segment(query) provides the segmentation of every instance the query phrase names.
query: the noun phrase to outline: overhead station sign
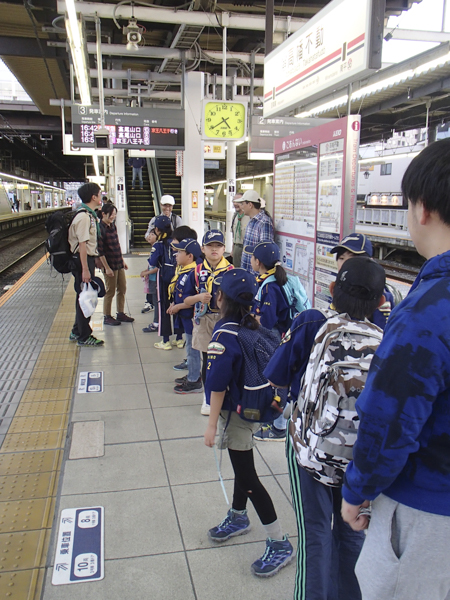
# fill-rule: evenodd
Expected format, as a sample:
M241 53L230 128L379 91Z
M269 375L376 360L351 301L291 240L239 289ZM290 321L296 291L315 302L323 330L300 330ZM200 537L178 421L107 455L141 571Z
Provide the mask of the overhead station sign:
M111 148L162 150L183 150L185 141L185 110L132 108L118 106L107 106L105 110L105 126L109 131L110 144ZM74 105L72 107L72 121L73 147L85 147L94 148L94 134L101 126L100 106Z
M330 3L306 24L267 56L264 61L264 117L285 114L292 109L319 99L337 87L341 87L363 76L371 70L381 68L381 51L383 36L385 0L335 0Z
M248 158L265 160L269 159L273 159L274 143L276 139L286 137L329 122L333 119L310 118L304 119L279 117L273 118L265 118L262 116L251 116L251 130L248 143Z

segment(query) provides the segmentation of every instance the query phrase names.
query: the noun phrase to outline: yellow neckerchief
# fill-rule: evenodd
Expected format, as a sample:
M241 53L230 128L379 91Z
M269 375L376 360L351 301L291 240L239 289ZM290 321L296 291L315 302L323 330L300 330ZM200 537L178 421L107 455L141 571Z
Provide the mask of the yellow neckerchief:
M272 275L276 276L275 275L276 269L276 265L275 267L266 272L266 273L258 275L256 278L257 283L260 284L266 279Z
M162 232L164 233L160 233L157 238L157 241L162 241L166 238L168 237L168 233L166 232Z
M187 265L179 265L176 267L175 274L171 280L170 284L169 284L168 288L169 300L173 297L174 292L176 283L179 277L184 274L189 272L195 268L196 264L195 260Z
M210 274L208 277L206 284L206 292L212 295L212 291L214 279L218 274L223 272L227 270L230 265L227 259L226 260L223 256L217 266L213 269L209 264L205 258L202 265L202 269L207 270Z

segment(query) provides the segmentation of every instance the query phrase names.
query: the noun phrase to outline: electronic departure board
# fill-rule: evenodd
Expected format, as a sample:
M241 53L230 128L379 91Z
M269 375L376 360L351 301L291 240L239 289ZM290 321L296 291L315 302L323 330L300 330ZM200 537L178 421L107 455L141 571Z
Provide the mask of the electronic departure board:
M109 132L110 144L111 148L140 149L165 149L184 150L185 114L184 110L178 109L156 109L113 107L105 107L105 125ZM72 105L72 130L74 147L94 147L94 134L100 127L100 110L98 106Z

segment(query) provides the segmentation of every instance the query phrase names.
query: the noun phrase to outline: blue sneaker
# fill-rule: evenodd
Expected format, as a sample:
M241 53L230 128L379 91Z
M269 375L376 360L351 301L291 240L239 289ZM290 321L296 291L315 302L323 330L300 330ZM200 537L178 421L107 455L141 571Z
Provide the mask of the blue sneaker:
M208 535L211 540L215 542L223 542L234 536L242 535L248 533L251 528L250 521L245 510L245 514L241 514L232 509L227 512L227 517L217 526L209 530Z
M275 574L290 562L294 557L294 553L293 548L286 534L282 540L272 540L271 538L267 538L266 543L266 549L262 557L254 562L251 567L253 574L260 577L269 577Z

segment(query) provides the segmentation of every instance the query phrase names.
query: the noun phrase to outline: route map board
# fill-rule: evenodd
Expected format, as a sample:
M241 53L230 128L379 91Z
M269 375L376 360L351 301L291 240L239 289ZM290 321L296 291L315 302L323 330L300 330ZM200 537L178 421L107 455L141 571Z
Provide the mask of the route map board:
M314 307L327 308L330 302L329 283L335 279L336 269L335 256L329 252L343 237L355 230L357 186L357 176L360 130L360 115L343 118L275 141L274 180L274 224L277 242L280 247L284 268L290 273L299 277Z

